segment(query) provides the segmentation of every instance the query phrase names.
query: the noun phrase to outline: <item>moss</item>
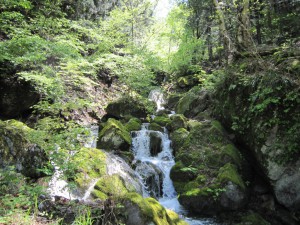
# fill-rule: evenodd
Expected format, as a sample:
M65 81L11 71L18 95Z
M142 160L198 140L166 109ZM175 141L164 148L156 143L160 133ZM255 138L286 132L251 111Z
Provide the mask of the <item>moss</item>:
M175 224L178 225L188 225L188 223L179 218L178 214L173 211L167 209L166 211L168 216L168 223L171 225Z
M186 115L186 114L192 107L194 101L197 100L199 91L200 91L200 87L194 87L181 98L178 103L176 107L176 111L177 113Z
M167 117L163 116L156 116L153 120L154 123L156 123L161 126L165 126L171 122L170 118L166 116Z
M238 186L243 190L247 189L246 188L244 181L243 181L238 172L236 166L230 163L228 163L219 169L218 180L222 183L226 183L229 181L230 181Z
M163 132L164 130L164 128L158 124L154 122L151 122L149 126L150 131L151 130Z
M134 131L140 130L141 128L141 120L137 118L131 118L127 123L125 126L125 127L129 132Z
M152 221L156 225L187 225L187 223L180 219L176 213L171 211L167 211L158 201L152 198L145 198L145 199L140 195L132 192L127 194L124 198L130 201L138 206L141 211L142 216L145 222L144 224L152 223L150 222Z
M219 121L215 120L214 119L211 123L212 126L222 133L225 131L222 125Z
M249 213L249 214L243 217L242 216L242 221L237 225L270 225L270 223L263 219L259 214L255 213Z
M242 160L240 152L238 150L234 145L230 144L229 144L227 145L226 146L224 152L225 155L229 156L236 165L241 166L242 162Z
M175 151L175 152L179 150L183 145L185 141L188 136L189 132L185 129L184 128L180 128L176 130L170 134L170 138L172 142L172 147Z
M99 136L97 147L109 150L115 149L128 150L131 144L131 138L130 133L126 128L120 121L110 118L106 123L103 129L100 131Z
M168 124L168 129L171 130L175 130L181 128L185 128L186 130L187 126L187 120L184 115L180 114L175 114L170 117L171 121L172 122Z
M100 138L104 136L107 131L113 128L115 128L117 130L117 134L119 134L127 143L131 143L131 137L127 129L123 125L120 121L110 118L107 122L103 129L100 131L99 136Z
M124 184L123 180L121 179L119 175L115 174L110 176L108 175L102 176L98 181L95 186L95 190L99 191L103 193L108 196L115 196L119 197L123 196L128 193L128 191ZM133 191L134 190L133 188L129 191Z
M87 188L91 181L102 176L107 173L106 172L106 156L104 152L98 149L90 148L83 148L77 153L76 153L73 159L73 164L76 165L77 175L76 179L75 180L78 185L83 189Z
M188 129L190 130L197 126L200 126L201 124L202 123L196 120L188 120L187 125L188 125Z

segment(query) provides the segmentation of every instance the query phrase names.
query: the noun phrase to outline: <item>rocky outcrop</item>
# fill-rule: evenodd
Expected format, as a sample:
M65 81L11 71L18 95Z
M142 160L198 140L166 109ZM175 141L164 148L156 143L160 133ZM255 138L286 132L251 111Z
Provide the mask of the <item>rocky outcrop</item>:
M14 120L10 120L6 121L0 121L0 166L3 167L10 166L14 166L17 171L28 177L35 178L40 177L44 175L41 171L49 166L49 160L45 152L38 145L31 141L32 137L31 135L34 135L34 130L33 130L21 122Z
M5 118L14 118L23 114L30 110L30 107L37 103L40 97L40 96L29 82L21 80L16 77L10 77L8 78L0 76L0 117Z
M243 161L238 151L228 140L224 134L222 126L216 121L212 121L207 118L206 121L194 123L189 132L183 128L180 128L171 133L177 149L176 154L176 164L171 171L171 178L178 193L180 203L192 212L204 215L214 215L221 212L241 209L248 203L248 197L247 188L241 172Z
M299 168L300 164L299 156L300 136L300 109L299 105L300 99L299 85L289 78L275 72L271 74L256 75L245 77L234 73L226 76L223 83L219 85L216 94L215 113L230 132L234 133L236 142L245 148L252 155L257 173L264 177L272 188L276 198L279 203L293 211L299 211L300 207L300 172Z

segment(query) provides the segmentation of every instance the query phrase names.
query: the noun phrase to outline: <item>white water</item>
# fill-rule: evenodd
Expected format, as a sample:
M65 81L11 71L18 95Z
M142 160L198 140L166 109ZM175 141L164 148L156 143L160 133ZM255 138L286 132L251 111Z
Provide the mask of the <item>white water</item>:
M152 101L156 103L157 107L157 112L165 109L165 107L164 106L166 102L165 101L164 96L161 90L157 89L151 91L148 98Z

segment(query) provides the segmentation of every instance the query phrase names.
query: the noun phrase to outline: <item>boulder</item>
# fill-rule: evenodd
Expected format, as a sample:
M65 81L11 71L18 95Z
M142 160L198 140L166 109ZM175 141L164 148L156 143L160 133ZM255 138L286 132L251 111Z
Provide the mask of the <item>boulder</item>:
M14 118L23 114L29 111L31 107L39 101L40 96L38 93L30 83L26 81L18 79L17 77L10 77L8 78L0 76L0 117L5 118Z
M156 123L155 122L151 122L149 125L149 130L157 131L164 132L164 128Z
M129 132L133 131L137 131L141 129L141 120L137 118L131 118L126 124L125 126L126 128Z
M168 130L173 131L178 129L181 128L187 129L188 125L187 127L187 120L184 115L180 114L175 114L170 116L171 121L168 125Z
M109 103L107 107L106 108L107 115L108 117L112 117L120 119L128 117L133 117L142 118L140 119L146 118L148 114L153 114L155 106L154 103L148 100L142 99L134 98L130 96L125 96L116 101Z
M207 110L211 105L211 99L208 91L204 90L199 87L194 87L189 91L181 98L176 106L176 107L175 111L179 114L183 114L185 116L189 118L194 117L198 114Z
M100 130L97 146L99 148L107 150L117 150L128 151L130 147L131 143L131 137L129 132L123 124L119 121L112 118L110 118L106 123L101 131Z
M142 225L140 224L148 225L157 224L187 225L187 223L179 218L177 214L169 210L167 210L162 206L160 205L158 201L152 198L144 198L140 195L135 193L129 193L125 196L124 201L125 210L127 215L125 224L130 225Z
M180 128L176 130L172 132L171 131L170 138L172 147L174 151L174 155L176 155L176 154L181 147L182 147L184 143L186 138L188 137L189 133L185 128Z
M23 123L15 120L8 120L6 121L0 121L0 166L3 167L10 166L14 166L18 172L22 173L25 176L33 178L44 176L42 169L49 167L49 160L45 152L38 145L33 142L33 136L35 131Z
M216 121L207 121L195 124L191 129L189 133L182 128L171 133L171 137L179 131L186 135L183 142L179 142L179 147L176 153L176 164L171 171L171 179L173 180L175 188L179 195L179 202L185 207L195 213L212 216L224 211L239 210L243 208L248 203L248 194L246 186L241 174L241 167L243 163L241 156L237 149L232 145L223 132L222 126Z
M167 116L157 116L153 119L152 123L153 122L159 125L164 127L165 126L171 122L171 119Z

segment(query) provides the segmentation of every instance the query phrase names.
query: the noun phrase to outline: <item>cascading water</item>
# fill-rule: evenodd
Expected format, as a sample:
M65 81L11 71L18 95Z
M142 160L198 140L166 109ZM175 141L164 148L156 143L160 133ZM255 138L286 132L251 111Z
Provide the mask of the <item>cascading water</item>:
M141 130L132 132L132 149L134 156L134 163L136 167L135 170L143 180L146 190L145 197L150 196L158 199L163 206L176 212L183 217L190 224L192 225L217 224L209 219L194 219L186 217L187 211L182 207L178 201L176 192L171 179L170 178L170 173L171 169L175 164L173 152L167 130L164 127L164 132L149 130L149 124L144 123ZM155 90L150 93L149 99L156 102L158 111L163 110L165 102L163 98L163 94L158 90ZM156 145L160 144L160 146Z

